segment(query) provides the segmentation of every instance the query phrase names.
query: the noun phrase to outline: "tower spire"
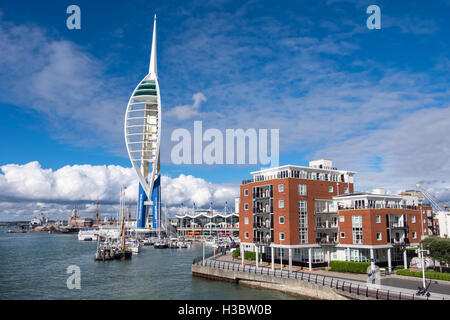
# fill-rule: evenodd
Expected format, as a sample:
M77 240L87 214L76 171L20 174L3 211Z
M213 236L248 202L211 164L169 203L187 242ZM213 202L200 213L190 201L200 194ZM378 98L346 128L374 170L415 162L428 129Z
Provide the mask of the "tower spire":
M152 40L151 55L150 60L149 73L150 77L152 77L156 78L157 76L157 59L156 52L157 48L156 43L156 15L155 13L154 18L153 35Z

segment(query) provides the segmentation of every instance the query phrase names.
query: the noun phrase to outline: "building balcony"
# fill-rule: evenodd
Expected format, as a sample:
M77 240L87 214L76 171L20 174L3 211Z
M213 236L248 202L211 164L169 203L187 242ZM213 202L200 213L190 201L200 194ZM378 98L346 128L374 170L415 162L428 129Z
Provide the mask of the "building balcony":
M255 224L254 222L253 228L256 229L265 229L269 230L274 227L269 223L268 224L266 223L257 223Z
M403 209L412 210L416 210L420 207L415 206L395 205L381 205L376 204L378 205L366 206L344 206L340 205L338 206L338 210L350 210L369 209Z
M268 199L272 197L273 196L269 193L255 193L253 198L256 199Z
M272 242L273 241L269 238L254 238L254 243L261 244L270 245Z
M402 222L393 222L395 223L391 223L390 226L391 229L403 229L407 228L406 223Z
M337 229L339 224L331 222L326 221L328 222L317 223L316 221L316 229Z
M316 209L314 213L317 215L335 214L338 214L337 209L336 210L332 209L324 210L318 210Z
M390 243L393 245L408 245L410 244L409 239L405 237L406 238L391 238Z
M316 238L316 243L320 244L321 245L334 245L338 244L338 243L337 239L331 238Z
M271 209L267 210L255 208L253 211L254 214L270 214L273 213L269 210Z

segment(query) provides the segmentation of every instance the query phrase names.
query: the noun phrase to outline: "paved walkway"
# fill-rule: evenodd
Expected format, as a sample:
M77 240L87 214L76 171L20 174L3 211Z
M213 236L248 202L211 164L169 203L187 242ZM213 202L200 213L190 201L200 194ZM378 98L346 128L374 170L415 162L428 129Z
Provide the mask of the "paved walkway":
M398 277L395 275L387 275L381 277L381 287L383 290L400 291L411 296L417 292L417 287L422 285L422 278L417 278L405 279L405 277ZM298 271L306 273L323 275L324 276L340 279L353 283L356 285L367 284L367 275L363 274L344 273L322 270L318 269L310 271L307 267L292 266L292 272ZM431 295L430 299L441 299L450 300L450 283L444 283L441 281L438 283L432 280L432 283L429 288ZM241 264L241 259L234 259L231 253L217 258L215 260L232 262ZM262 262L259 266L271 268L271 263ZM255 261L246 261L246 265L256 265ZM279 270L281 266L278 262L274 264L276 270ZM283 264L283 270L288 270L288 266Z

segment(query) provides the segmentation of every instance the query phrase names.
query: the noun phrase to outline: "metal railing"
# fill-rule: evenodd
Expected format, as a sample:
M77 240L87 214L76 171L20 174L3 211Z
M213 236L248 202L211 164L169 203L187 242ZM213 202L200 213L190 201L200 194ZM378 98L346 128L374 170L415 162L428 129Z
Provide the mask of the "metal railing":
M358 206L350 205L339 205L337 209L340 210L346 210L365 209L401 209L416 210L420 208L421 207L416 206L396 205L395 205L375 204L377 205L362 205Z
M225 261L221 261L213 259L205 259L204 264L202 262L202 257L195 259L192 263L218 269L243 272L251 274L255 274L266 275L281 278L286 278L304 281L332 288L340 291L345 292L359 296L370 298L374 298L378 300L429 300L429 297L422 296L418 296L414 294L399 291L395 291L372 288L362 284L357 284L353 281L346 280L310 273L277 269L273 270L267 267L257 267L254 265L245 265L243 266L239 263Z

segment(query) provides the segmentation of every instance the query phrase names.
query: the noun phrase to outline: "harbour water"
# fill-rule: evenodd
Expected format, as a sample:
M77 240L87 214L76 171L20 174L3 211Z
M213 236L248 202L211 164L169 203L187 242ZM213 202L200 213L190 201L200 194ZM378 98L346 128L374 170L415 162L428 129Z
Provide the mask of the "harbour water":
M77 235L39 233L17 234L5 233L6 229L0 229L0 299L167 299L171 300L192 299L196 300L251 299L263 300L272 299L300 299L293 296L270 290L255 289L240 285L197 278L191 276L191 265L193 258L202 255L202 247L198 245L188 249L155 249L151 247L142 247L140 253L127 261L116 261L97 262L93 259L97 243L78 241ZM69 275L66 268L71 265L77 265L81 271L81 289L68 289L66 283Z

